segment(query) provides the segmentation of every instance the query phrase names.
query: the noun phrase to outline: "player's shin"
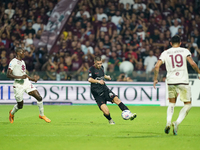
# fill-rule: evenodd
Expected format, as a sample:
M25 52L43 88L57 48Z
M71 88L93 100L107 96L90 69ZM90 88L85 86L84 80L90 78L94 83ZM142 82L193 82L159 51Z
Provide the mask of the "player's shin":
M39 110L41 116L44 116L44 110L43 105L43 101L39 101L41 102L37 101L37 103Z
M112 119L109 113L109 115L104 114L105 117L109 120L111 120Z
M187 115L191 108L192 107L191 104L185 104L183 108L182 108L180 112L177 120L176 121L177 125L179 125Z
M169 103L169 105L167 109L167 126L170 126L171 124L172 117L174 112L175 103Z
M127 110L129 110L127 106L125 106L121 101L118 105L119 107L122 111Z
M18 108L18 104L16 104L16 106L15 104L12 110L11 113L13 116L19 109Z

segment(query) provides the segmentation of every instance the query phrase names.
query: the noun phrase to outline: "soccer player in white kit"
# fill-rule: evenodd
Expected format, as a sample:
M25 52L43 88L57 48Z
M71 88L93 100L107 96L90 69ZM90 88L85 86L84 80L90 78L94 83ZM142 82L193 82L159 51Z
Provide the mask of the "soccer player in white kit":
M14 121L14 115L18 110L23 108L23 96L24 92L34 97L37 101L37 106L38 104L40 114L39 117L49 123L51 120L44 115L44 111L42 98L37 90L34 86L29 80L36 82L37 82L37 79L32 78L27 75L26 72L26 66L23 60L22 60L24 57L24 51L22 48L18 47L16 50L16 58L12 59L9 65L7 73L7 77L10 78L14 79L14 83L13 86L15 98L17 102L17 103L9 113L9 119L10 123L13 123Z
M199 80L200 78L200 71L198 67L191 57L191 54L189 50L185 48L180 47L181 43L180 37L178 35L174 35L176 36L173 36L170 43L172 47L164 51L161 55L155 66L154 75L154 89L158 81L157 79L158 75L160 66L165 63L166 68L167 72L168 95L169 97L169 105L167 111L167 123L165 129L165 133L168 134L170 130L172 115L173 117L174 109L175 105L178 94L180 94L180 100L184 102L184 107L182 108L176 121L172 123L173 129L173 135L177 135L178 126L183 120L186 116L191 108L191 90L189 84L188 74L187 67L187 60L193 68L198 74Z

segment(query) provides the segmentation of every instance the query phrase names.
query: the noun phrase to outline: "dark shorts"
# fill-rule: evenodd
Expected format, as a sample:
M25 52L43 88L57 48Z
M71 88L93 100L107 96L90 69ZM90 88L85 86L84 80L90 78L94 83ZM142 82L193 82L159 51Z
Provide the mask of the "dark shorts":
M112 102L112 100L113 100L115 96L118 96L114 94L116 93L113 93L110 89L106 88L105 88L103 92L99 93L95 92L96 91L91 91L92 94L95 100L99 107L100 108L102 104L106 104L108 102L106 101Z

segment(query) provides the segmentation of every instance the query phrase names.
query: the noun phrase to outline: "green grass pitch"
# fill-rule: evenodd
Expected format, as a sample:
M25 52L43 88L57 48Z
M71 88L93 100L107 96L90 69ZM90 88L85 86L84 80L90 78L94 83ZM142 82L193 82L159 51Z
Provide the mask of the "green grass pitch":
M111 126L104 117L96 105L85 105L81 106L77 105L73 106L44 105L45 113L52 121L51 123L47 123L43 120L39 119L38 114L39 116L38 106L25 105L23 109L19 111L15 114L15 120L13 124L10 124L8 117L9 110L12 109L13 105L0 105L0 150L130 150L168 150L172 149L181 150L195 150L200 149L200 109L197 107L193 107L188 115L179 127L178 135L174 136L171 128L169 136L163 132L166 122L166 111L167 107L151 106L129 106L129 108L132 112L136 112L138 115L136 119L132 121L128 120L123 120L121 117L121 110L115 105L108 105L112 117L116 124ZM177 117L179 112L182 107L175 107L175 112L173 118L173 122Z

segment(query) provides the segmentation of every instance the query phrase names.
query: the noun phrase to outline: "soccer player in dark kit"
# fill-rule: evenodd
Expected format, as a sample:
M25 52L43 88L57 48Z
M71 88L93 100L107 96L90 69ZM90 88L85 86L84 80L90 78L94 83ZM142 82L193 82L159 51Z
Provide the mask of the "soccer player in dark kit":
M94 98L100 109L108 120L110 124L115 124L110 115L109 108L108 110L107 104L106 106L107 101L117 104L122 111L127 110L129 110L121 101L118 97L118 96L113 93L106 85L104 79L111 80L110 76L106 75L104 75L104 69L103 69L101 57L97 56L94 59L94 65L90 67L89 71L89 75L88 80L91 84L91 92ZM131 113L130 120L132 120L137 117L136 113Z

